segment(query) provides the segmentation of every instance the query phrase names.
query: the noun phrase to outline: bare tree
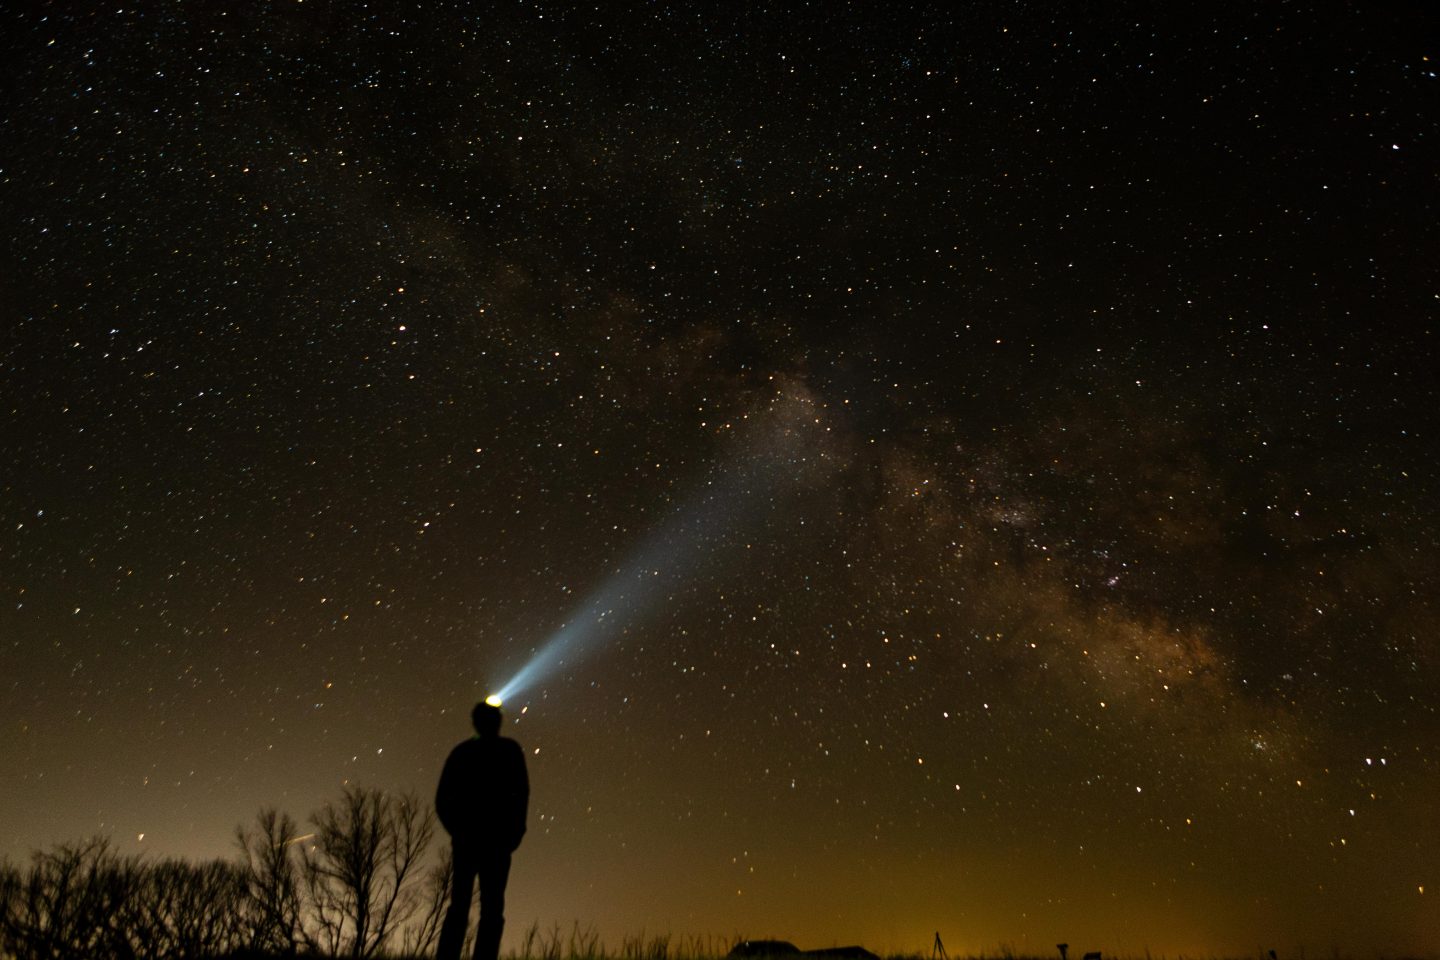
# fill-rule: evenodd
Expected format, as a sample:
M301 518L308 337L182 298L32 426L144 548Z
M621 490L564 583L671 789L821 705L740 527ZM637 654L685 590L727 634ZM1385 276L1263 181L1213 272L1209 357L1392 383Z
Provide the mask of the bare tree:
M18 929L21 912L21 900L23 884L21 871L7 860L0 861L0 956L9 957L18 955Z
M48 852L35 854L28 869L0 867L0 956L32 958L91 958L95 960L176 960L227 955L245 945L246 905L244 877L237 866L219 860L195 864L174 859L148 865L137 858L116 856L104 838L73 845L59 845Z
M328 803L313 815L314 839L302 847L301 870L310 909L310 923L303 933L311 949L358 958L374 956L384 948L390 937L412 917L421 904L420 865L434 835L434 814L411 793L397 795L361 788L348 788L339 803Z
M246 911L247 881L240 865L217 860L195 864L172 859L142 865L130 898L124 906L124 928L136 956L156 960L184 960L230 954L246 944L247 922Z
M298 836L294 819L272 808L265 808L258 813L253 828L236 827L236 840L243 857L241 867L246 883L251 919L248 947L258 952L294 955L298 947L302 928L301 879L294 846L305 839Z
M395 940L412 956L432 951L448 899L451 869L447 858L426 872L423 868L435 829L434 815L411 794L394 795L356 788L313 815L314 832L298 837L293 819L273 809L261 810L252 826L236 828L241 860L192 863L174 859L149 862L116 854L103 837L35 853L27 867L0 861L0 958L120 960L166 960L239 955L294 956L300 952L357 958L377 957Z
M36 852L27 871L7 869L4 884L3 910L0 914L0 950L26 958L113 957L134 956L124 924L125 907L132 898L137 878L136 861L115 855L104 838L96 838L77 844L60 844L48 852Z

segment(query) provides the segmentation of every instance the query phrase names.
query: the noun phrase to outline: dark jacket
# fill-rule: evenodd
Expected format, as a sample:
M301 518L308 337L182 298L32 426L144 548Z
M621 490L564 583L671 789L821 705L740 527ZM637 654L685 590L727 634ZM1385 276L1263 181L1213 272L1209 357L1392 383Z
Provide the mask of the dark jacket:
M523 752L517 741L501 737L474 737L459 744L450 752L441 775L435 802L438 819L456 842L480 847L514 851L525 832L529 787Z

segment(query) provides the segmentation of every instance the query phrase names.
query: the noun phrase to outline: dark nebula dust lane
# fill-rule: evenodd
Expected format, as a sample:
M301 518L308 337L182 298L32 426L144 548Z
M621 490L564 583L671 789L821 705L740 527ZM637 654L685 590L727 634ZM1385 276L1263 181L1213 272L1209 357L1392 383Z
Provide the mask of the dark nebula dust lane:
M429 794L473 704L534 666L504 697L533 778L531 828L509 883L512 924L593 924L611 946L644 930L924 951L938 928L952 953L1086 949L1249 955L1257 949L1428 954L1440 943L1437 484L1436 56L1422 12L1319 4L1176 10L990 4L784 6L304 3L250 6L24 4L0 14L9 96L0 124L0 437L0 591L0 854L17 863L55 842L106 834L126 854L231 857L234 826L273 805L302 820L349 784Z

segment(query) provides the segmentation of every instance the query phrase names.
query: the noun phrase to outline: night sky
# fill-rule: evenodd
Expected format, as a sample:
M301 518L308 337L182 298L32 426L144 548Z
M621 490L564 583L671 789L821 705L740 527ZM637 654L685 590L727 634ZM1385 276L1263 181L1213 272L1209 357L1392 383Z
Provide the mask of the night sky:
M1419 3L774 5L278 2L14 3L0 16L6 108L0 114L0 424L5 464L0 474L0 856L106 833L124 854L232 856L234 827L274 804L302 819L351 784L429 795L471 708L562 632L560 657L504 705L534 782L529 833L510 880L510 926L592 924L607 942L666 931L927 952L937 929L951 952L1087 950L1364 955L1440 949L1440 545L1436 22Z

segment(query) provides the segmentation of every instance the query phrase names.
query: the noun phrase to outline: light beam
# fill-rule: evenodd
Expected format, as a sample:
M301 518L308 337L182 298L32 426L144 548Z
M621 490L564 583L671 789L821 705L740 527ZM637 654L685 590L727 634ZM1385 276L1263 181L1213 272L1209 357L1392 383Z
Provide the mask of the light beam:
M710 480L641 543L630 558L615 569L492 697L503 702L510 700L562 665L570 665L625 627L639 623L653 604L685 579L692 579L720 557L726 545L784 506L820 468L825 459L818 450L807 449L801 430L816 422L806 400L783 404L764 427L757 425L758 440L733 463Z

